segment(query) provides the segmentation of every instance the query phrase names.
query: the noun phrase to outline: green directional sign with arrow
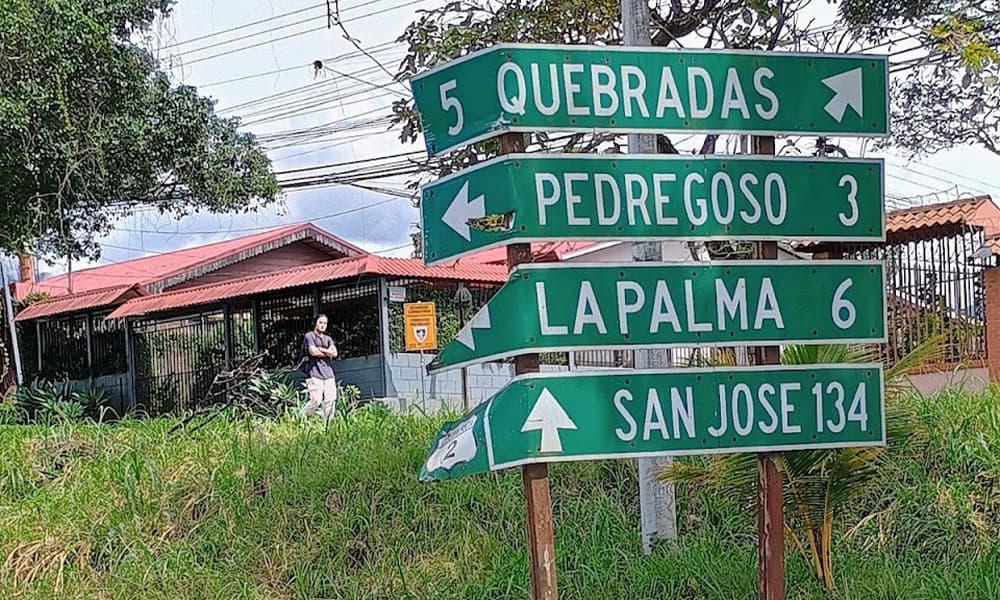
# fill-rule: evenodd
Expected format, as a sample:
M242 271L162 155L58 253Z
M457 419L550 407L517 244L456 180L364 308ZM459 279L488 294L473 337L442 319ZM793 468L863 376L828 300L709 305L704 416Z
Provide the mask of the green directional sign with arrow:
M670 455L773 451L844 447L879 446L885 443L882 365L811 365L678 370L536 374L518 376L495 396L459 421L446 424L433 443L419 476L423 481L447 479L531 463Z
M748 345L771 343L882 342L886 332L883 270L881 262L857 261L731 261L683 264L645 263L607 264L531 264L517 267L506 284L477 312L427 368L433 372L523 353L608 348L692 346L717 344Z
M883 169L882 160L861 160L658 155L654 156L562 155L517 154L500 157L423 187L421 206L424 258L426 264L436 264L487 248L513 243L559 239L580 240L624 239L639 240L679 239L810 240L877 242L884 240Z
M776 135L792 133L883 136L888 133L887 64L886 56L778 52L687 50L641 47L589 46L558 46L503 44L471 54L412 78L412 87L429 155L434 155L505 132L562 131L729 133Z

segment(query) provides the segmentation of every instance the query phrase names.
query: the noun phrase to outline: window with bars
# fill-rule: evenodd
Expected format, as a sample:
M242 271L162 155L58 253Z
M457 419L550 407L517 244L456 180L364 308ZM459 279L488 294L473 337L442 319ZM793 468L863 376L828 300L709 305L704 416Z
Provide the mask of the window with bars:
M232 334L232 355L231 359L234 364L247 360L256 354L254 344L254 325L252 304L247 301L230 306L230 330Z
M320 293L320 312L328 317L328 331L335 341L340 359L380 354L379 311L378 285L376 279L351 284L340 285L324 289Z
M80 380L90 378L87 359L88 351L86 335L87 315L74 315L65 318L39 321L39 353L42 360L37 373L40 378L51 380Z
M299 362L303 335L312 328L314 311L314 293L309 291L262 299L259 303L260 309L261 347L268 353L263 365L268 368L293 368Z
M118 319L109 321L105 319L109 313L90 315L91 322L92 369L94 378L125 373L128 371L124 322Z
M219 310L195 315L159 320L142 321L134 325L136 361L136 397L140 409L152 415L196 409L203 402L216 375L224 368L226 343L223 311Z

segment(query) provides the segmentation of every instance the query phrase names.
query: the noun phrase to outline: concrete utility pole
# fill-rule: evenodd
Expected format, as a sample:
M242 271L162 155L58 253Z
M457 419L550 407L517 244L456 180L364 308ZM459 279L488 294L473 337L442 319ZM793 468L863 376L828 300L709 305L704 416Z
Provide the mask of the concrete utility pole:
M5 313L7 317L7 323L10 332L12 359L15 367L16 381L18 385L23 385L23 375L22 366L20 360L19 346L15 324L12 302L9 283L2 265L0 263L0 284L3 288L5 307Z
M644 554L650 554L654 541L665 540L677 540L675 497L674 485L656 480L656 474L661 468L672 464L672 458L668 457L638 458L639 494L641 514L641 540ZM630 46L651 46L650 10L647 0L621 0L621 10L624 33L624 44ZM663 368L669 366L665 350L636 350L636 368ZM662 242L640 242L633 244L633 261L662 261ZM633 154L656 154L656 137L650 134L633 134L628 136L628 153Z

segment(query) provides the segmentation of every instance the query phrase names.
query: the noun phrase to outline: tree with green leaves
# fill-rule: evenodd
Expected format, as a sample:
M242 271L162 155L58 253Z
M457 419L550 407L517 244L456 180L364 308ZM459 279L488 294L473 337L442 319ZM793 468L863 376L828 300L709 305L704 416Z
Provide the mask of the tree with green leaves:
M976 145L1000 155L1000 55L997 50L1000 45L1000 0L991 0L840 0L839 16L848 25L857 29L867 42L878 42L894 32L901 32L910 37L910 44L919 43L919 51L902 54L893 69L895 77L890 92L891 101L892 135L883 145L896 148L911 156L923 155L954 147Z
M215 212L251 211L277 198L279 190L267 156L251 134L237 131L238 121L216 117L212 101L199 95L192 86L174 86L151 54L137 42L158 18L168 18L174 0L0 0L0 252L32 251L76 258L97 256L100 252L93 238L109 232L117 219L142 206L177 216L200 210Z
M1000 42L1000 3L996 0L839 0L837 21L821 25L802 17L805 8L827 3L823 0L677 0L656 3L651 14L651 34L653 46L674 47L855 52L896 39L885 53L916 46L894 70L891 137L886 143L912 155L976 143L997 153L1000 146L1000 65L996 49ZM399 81L459 56L501 42L588 44L621 44L622 35L618 0L517 0L506 2L487 0L456 0L438 8L420 11L399 39L409 47L396 76ZM556 137L538 134L531 140L541 149L590 152L598 148L622 144L622 136L580 134ZM488 142L455 152L430 166L437 176L463 168L496 151L494 145ZM399 100L393 107L402 142L414 142L421 129L412 100ZM660 152L676 152L675 143L681 136L657 136ZM714 136L706 136L700 152L714 152L719 140ZM814 152L825 155L832 146L819 139Z

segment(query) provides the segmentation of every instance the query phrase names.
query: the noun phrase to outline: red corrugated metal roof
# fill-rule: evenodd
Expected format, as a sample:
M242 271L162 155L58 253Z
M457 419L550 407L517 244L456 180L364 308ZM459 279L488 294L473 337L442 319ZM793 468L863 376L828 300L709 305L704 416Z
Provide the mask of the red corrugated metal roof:
M369 255L341 259L272 274L250 277L212 285L200 286L179 291L147 296L129 301L114 311L109 318L122 318L214 303L227 299L366 275L380 275L403 278L447 280L500 284L507 280L508 274L505 266L497 265L459 263L454 265L426 267L420 259L387 258Z
M15 321L25 321L88 309L98 308L116 305L136 296L140 296L144 293L137 285L126 285L99 289L79 294L70 295L31 304L15 316Z
M35 284L19 283L13 284L14 297L19 300L34 292L46 293L51 297L68 295L71 286L74 294L98 290L116 286L149 285L191 270L281 239L300 232L311 231L318 237L322 237L358 255L367 255L365 251L310 224L306 223L276 228L257 234L180 250L144 257L77 271L69 275L58 275Z

